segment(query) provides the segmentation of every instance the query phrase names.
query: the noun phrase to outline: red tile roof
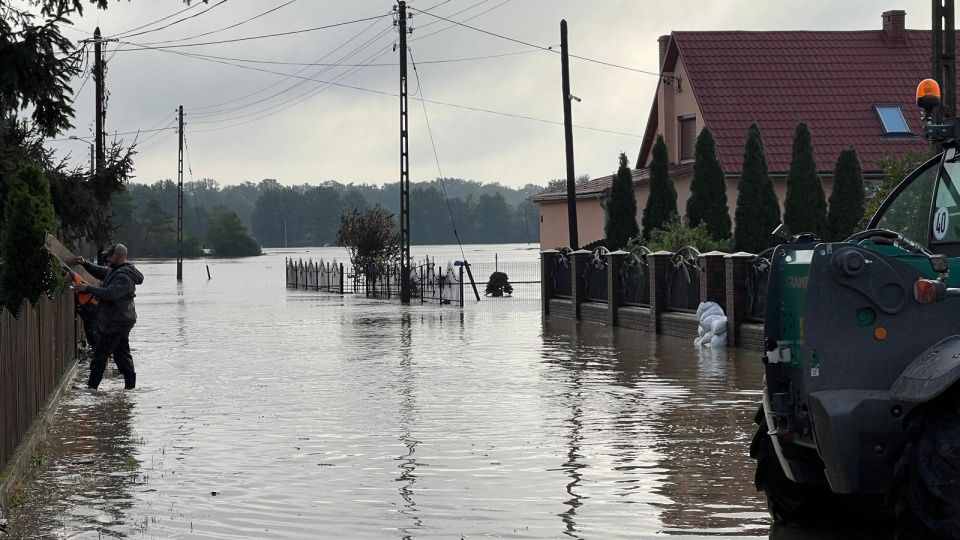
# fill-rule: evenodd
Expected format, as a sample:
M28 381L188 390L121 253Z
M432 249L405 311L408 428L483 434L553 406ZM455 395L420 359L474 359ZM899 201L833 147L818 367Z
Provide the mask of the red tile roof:
M604 196L610 191L614 175L594 179L576 186L575 194L577 198L588 198L600 195ZM559 200L566 201L566 187L541 193L527 198L533 202L541 202ZM633 182L636 187L646 186L649 182L649 168L635 169L631 171ZM678 165L670 165L670 171L671 177L683 176L692 174L693 166L692 162Z
M922 138L920 113L915 104L915 90L920 80L930 76L931 31L905 30L904 41L897 46L890 43L883 30L870 31L824 32L789 31L765 32L724 31L720 32L673 32L665 62L668 73L679 54L688 73L687 85L695 94L705 122L714 131L723 168L729 175L740 172L746 129L755 120L762 130L770 171L784 174L789 167L793 129L798 121L807 121L813 134L818 167L821 172L832 172L835 160L841 149L852 144L857 147L865 171L879 170L875 163L885 149L898 153L910 149L925 150L930 147ZM911 140L885 138L873 104L899 104L912 132L921 137ZM657 133L656 114L647 127L647 136ZM645 139L639 163L644 163L650 146Z

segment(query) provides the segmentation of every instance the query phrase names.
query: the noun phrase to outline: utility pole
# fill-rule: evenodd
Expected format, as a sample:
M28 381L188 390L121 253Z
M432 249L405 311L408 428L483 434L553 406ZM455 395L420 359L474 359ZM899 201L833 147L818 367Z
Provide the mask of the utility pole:
M178 206L177 229L177 281L181 283L183 276L182 272L183 262L182 246L183 240L183 173L184 139L183 108L181 104L178 110L178 125L179 141L178 164Z
M103 62L101 33L98 26L94 33L94 46L95 58L94 71L96 108L95 109L95 126L96 170L101 171L105 165L105 144L104 123L105 117L104 106L105 102L104 87L104 69Z
M401 251L401 303L409 305L411 296L410 285L410 226L409 177L409 150L407 76L407 17L406 4L405 0L398 0L398 19L400 62L400 205Z
M561 57L563 102L567 180L567 196L569 231L569 247L574 250L579 249L577 214L575 188L576 190L575 176L571 102L574 98L570 91L569 68L569 57L567 31L567 24L566 20L561 20Z
M931 63L933 79L938 83L943 91L942 98L942 111L935 111L933 120L935 124L942 124L945 119L956 118L956 48L954 0L933 0L932 43Z

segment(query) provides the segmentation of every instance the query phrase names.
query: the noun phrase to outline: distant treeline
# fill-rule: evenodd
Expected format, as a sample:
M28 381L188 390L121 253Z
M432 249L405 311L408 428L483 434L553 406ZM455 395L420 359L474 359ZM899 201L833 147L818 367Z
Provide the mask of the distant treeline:
M199 247L206 238L211 217L226 211L234 211L254 237L265 247L333 245L339 227L341 214L356 207L363 209L378 204L399 218L399 185L342 184L331 180L320 185L283 186L271 179L221 187L215 180L205 179L184 184L184 223L185 251L188 255L199 253ZM497 183L489 184L459 179L444 179L442 186L439 180L411 184L411 239L413 244L448 244L456 241L450 215L452 214L460 241L464 243L490 243L535 242L539 241L539 215L537 205L526 201L527 197L542 192L545 187L529 184L517 190ZM112 205L118 240L129 244L133 256L170 256L176 254L177 184L166 179L150 185L130 184L126 192L114 198Z

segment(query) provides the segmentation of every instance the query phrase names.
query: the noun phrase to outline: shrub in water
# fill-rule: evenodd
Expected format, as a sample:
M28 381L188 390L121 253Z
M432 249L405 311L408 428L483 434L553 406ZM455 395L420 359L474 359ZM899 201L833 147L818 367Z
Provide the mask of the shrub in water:
M506 273L497 271L490 275L485 291L485 296L501 297L505 295L512 295L513 288L510 284Z

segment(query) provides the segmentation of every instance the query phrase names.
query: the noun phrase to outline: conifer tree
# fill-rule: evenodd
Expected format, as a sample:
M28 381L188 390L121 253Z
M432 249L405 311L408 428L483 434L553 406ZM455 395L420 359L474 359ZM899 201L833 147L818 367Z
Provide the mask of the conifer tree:
M738 194L735 215L736 226L734 239L735 249L746 252L759 253L765 249L774 245L776 241L772 234L773 230L779 225L781 215L779 201L769 174L761 132L757 124L752 122L747 131L741 175L738 185Z
M656 142L652 150L652 157L649 174L650 173L649 192L642 219L642 231L644 240L649 240L652 232L657 229L663 229L673 215L678 214L677 207L677 194L672 180L669 173L669 158L666 144L662 135L658 135Z
M686 204L686 216L691 227L695 227L704 222L710 236L716 240L722 240L731 237L731 222L727 200L725 175L717 154L715 139L709 127L704 126L696 141L693 179L691 183L691 195Z
M24 298L32 303L36 302L41 294L52 290L56 286L59 266L54 266L51 256L42 247L45 231L55 235L56 227L48 180L37 166L21 166L15 178L5 206L6 221L0 242L0 257L5 262L0 269L0 301L15 316Z
M841 150L835 165L833 190L829 199L829 206L828 219L830 235L828 239L834 241L842 241L854 233L864 212L865 200L863 174L861 164L855 146Z
M613 180L607 204L608 219L605 227L606 247L611 250L623 249L629 240L639 235L639 227L636 220L637 206L633 181L628 158L624 152L619 155L619 168Z
M794 233L812 233L821 239L825 239L827 232L827 207L825 195L815 161L812 135L807 124L801 121L797 125L794 132L791 162L786 181L786 196L784 204L784 223Z

